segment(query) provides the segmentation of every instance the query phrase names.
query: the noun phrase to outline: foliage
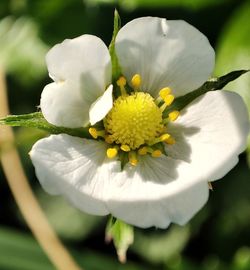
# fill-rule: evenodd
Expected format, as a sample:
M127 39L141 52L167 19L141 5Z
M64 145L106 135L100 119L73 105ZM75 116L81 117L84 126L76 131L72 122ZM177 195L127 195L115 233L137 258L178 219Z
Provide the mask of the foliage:
M250 2L248 1L240 7L233 15L230 21L226 25L222 34L219 41L218 50L217 68L216 69L217 74L228 71L233 67L236 68L240 67L249 69L250 67L250 27L249 23L245 23L249 20L250 12ZM240 94L243 98L248 108L250 116L250 74L246 74L241 80L234 82L226 88L229 90L234 91ZM250 167L250 135L248 141L248 161Z
M21 82L27 83L31 80L37 79L45 74L45 54L48 48L39 38L37 34L38 31L37 26L32 20L26 17L21 17L15 20L13 17L8 16L1 20L0 21L0 66L4 67L8 72L16 74Z

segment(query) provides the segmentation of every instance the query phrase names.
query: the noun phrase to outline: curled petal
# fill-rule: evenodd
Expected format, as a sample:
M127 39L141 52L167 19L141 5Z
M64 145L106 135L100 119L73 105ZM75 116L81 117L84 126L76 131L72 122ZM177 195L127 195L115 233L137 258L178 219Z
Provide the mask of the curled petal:
M113 104L113 95L112 97L113 89L113 85L110 85L108 88L101 97L100 97L92 104L90 108L89 113L90 124L93 125L104 118L107 114L112 108Z
M80 127L87 125L89 121L88 114L89 108L89 104L85 100L81 98L80 93L78 88L71 87L73 84L67 81L59 83L51 83L45 86L41 96L40 104L42 112L46 120L51 123L58 126L62 126L71 128Z
M53 47L48 53L46 59L50 76L56 82L46 86L42 95L41 102L41 109L47 121L55 125L69 127L80 127L89 123L89 116L88 111L92 103L103 94L106 88L111 82L111 62L108 50L104 43L97 37L89 35L84 35L71 40L67 40ZM82 110L79 109L82 105ZM47 93L51 91L54 93ZM70 114L74 111L73 115Z

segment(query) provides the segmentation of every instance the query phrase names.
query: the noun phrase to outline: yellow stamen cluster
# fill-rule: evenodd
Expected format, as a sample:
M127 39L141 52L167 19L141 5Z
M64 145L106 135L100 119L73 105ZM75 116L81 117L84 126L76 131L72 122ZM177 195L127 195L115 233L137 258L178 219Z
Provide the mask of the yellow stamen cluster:
M106 150L107 157L111 159L116 157L118 154L123 152L128 158L131 165L136 166L140 157L149 154L153 157L158 158L163 154L162 149L164 143L171 145L175 143L175 139L171 135L166 132L167 130L166 126L169 121L175 121L180 115L179 111L174 110L170 112L166 118L163 117L165 109L173 103L175 98L169 87L162 88L159 92L158 98L154 100L148 93L140 91L141 84L142 80L140 74L136 74L132 77L130 85L134 88L134 93L126 89L127 80L122 76L117 81L117 85L120 89L120 95L114 102L113 107L104 120L104 130L98 130L93 127L89 127L89 132L94 139L102 138L111 146Z
M109 133L112 140L118 144L125 145L129 146L132 149L136 149L140 147L140 146L153 140L159 135L161 134L163 128L162 121L162 114L158 106L154 102L153 98L149 94L142 92L137 92L125 97L121 96L115 101L112 109L106 117L104 124L107 132Z

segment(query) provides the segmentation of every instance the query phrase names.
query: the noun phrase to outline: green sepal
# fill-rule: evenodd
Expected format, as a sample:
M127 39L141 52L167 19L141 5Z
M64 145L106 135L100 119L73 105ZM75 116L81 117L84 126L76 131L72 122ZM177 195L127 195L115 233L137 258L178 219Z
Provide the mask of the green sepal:
M230 82L233 81L242 75L250 71L248 70L236 70L238 71L233 71L225 75L218 78L213 78L204 83L202 86L195 90L183 96L181 96L175 99L174 103L165 110L163 114L165 118L171 111L177 110L179 111L181 110L198 97L210 91L220 90Z
M41 112L37 112L33 113L20 115L10 115L0 119L0 125L16 126L36 128L46 131L51 134L59 134L64 133L73 136L85 138L92 138L88 131L88 128L69 128L56 126L51 124L46 121Z
M106 242L108 243L113 240L114 245L116 249L119 261L123 263L127 262L126 261L126 254L129 247L133 242L134 240L134 230L133 226L127 224L122 221L117 219L112 216L111 216L108 222L106 227L105 238Z
M128 153L126 152L121 151L119 155L119 158L121 162L121 170L123 170L125 166L129 161Z
M115 40L119 30L120 30L121 26L121 20L118 12L115 8L114 17L114 26L113 33L110 45L109 46L109 52L111 57L112 69L112 79L113 85L121 75L121 69L118 60L115 50Z

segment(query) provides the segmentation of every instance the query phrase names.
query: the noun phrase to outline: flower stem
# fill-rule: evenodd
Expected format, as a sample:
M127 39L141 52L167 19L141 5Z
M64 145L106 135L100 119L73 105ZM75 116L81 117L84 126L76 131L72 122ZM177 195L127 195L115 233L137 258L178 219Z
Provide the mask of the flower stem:
M22 214L30 229L40 245L51 261L58 270L79 270L81 269L74 260L58 238L49 223L32 191L22 167L18 153L14 145L14 135L11 127L5 126L0 126L0 145L2 166L4 171L10 188ZM7 99L5 74L3 70L0 69L0 117L6 116L9 112Z

